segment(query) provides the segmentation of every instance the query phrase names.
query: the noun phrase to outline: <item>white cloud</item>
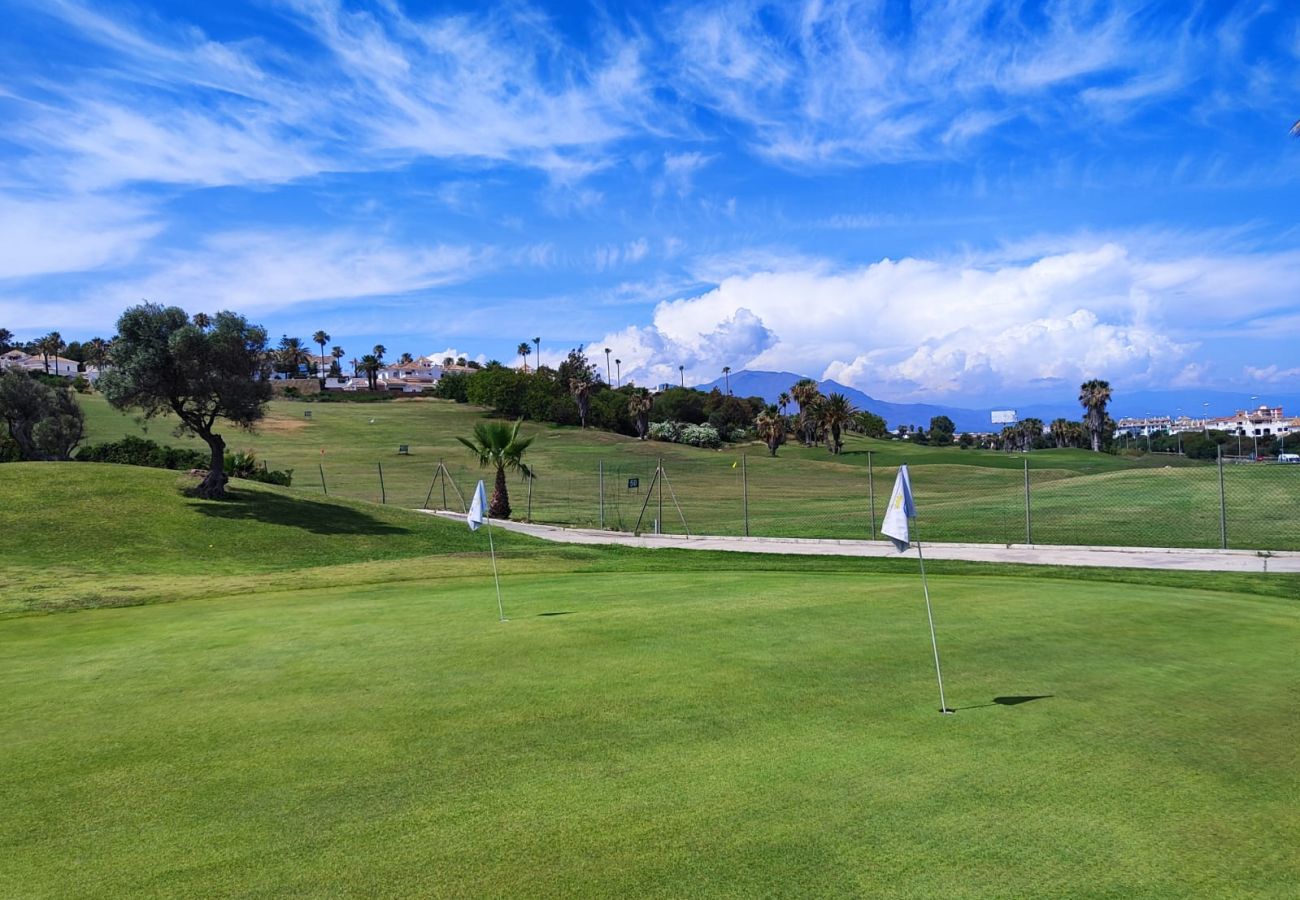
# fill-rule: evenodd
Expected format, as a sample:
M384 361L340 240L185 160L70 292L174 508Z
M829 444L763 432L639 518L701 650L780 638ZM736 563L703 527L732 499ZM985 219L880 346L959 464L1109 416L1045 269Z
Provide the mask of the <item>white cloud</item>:
M145 300L180 306L192 312L232 309L256 319L308 302L389 297L462 281L475 272L491 253L459 246L401 247L357 233L325 233L230 232L217 234L194 251L171 251L159 257L152 271L140 277L109 282L57 305L30 305L20 297L0 296L0 318L17 328L61 327L64 331L110 329L123 308Z
M56 199L21 199L0 194L0 280L59 273L78 272L126 263L132 259L143 244L156 235L162 228L149 206L128 200L83 195Z
M692 297L659 303L650 324L606 336L599 343L620 348L630 378L661 381L683 363L691 380L713 379L721 365L821 374L889 399L954 398L1053 385L1073 385L1091 376L1152 388L1190 377L1193 353L1206 334L1267 320L1279 338L1277 318L1292 308L1291 286L1300 278L1300 253L1190 253L1185 240L1165 244L1139 236L1126 243L1114 240L1060 249L1031 258L919 259L886 260L855 269L792 265L723 277L715 289ZM1300 337L1300 325L1291 324L1290 335Z
M959 145L1018 119L1072 131L1089 128L1090 113L1115 119L1159 96L1185 88L1219 58L1235 60L1240 49L1216 40L1202 20L1213 17L1193 10L1177 27L1133 14L1122 5L1059 3L1029 16L1018 5L966 0L911 5L906 29L888 21L883 5L828 1L796 5L732 0L685 8L671 26L682 90L697 102L749 127L754 148L764 156L790 165L886 161L947 156Z
M483 14L418 18L387 2L369 11L348 8L336 0L295 0L279 11L318 42L318 53L302 47L292 54L263 40L220 42L191 27L170 27L152 19L104 16L73 0L61 0L40 7L82 38L99 43L111 56L89 76L62 84L39 81L10 87L24 101L8 133L29 152L25 171L38 180L60 171L66 183L93 188L136 182L218 185L280 183L328 171L379 170L420 158L463 158L510 162L543 170L558 184L571 185L610 164L598 154L604 145L642 127L649 96L638 39L611 35L582 54L564 52L564 38L544 18L524 8L498 9Z
M1247 382L1275 384L1293 384L1300 379L1300 367L1284 368L1274 364L1264 367L1244 366L1243 373Z
M679 197L686 197L692 192L694 176L716 157L692 151L681 153L668 153L664 154L663 176L655 185L654 192L658 197L671 190Z

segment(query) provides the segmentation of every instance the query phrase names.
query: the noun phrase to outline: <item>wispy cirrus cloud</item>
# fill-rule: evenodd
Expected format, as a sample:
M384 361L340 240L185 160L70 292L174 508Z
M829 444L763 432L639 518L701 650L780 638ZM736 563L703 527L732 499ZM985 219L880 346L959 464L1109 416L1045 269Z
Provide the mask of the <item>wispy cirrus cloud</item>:
M38 10L61 21L77 38L97 46L102 64L67 81L28 78L21 70L6 73L18 102L12 138L28 148L27 169L34 173L59 169L67 183L90 189L140 182L210 186L285 182L329 171L371 171L423 158L487 160L540 169L569 184L605 167L599 149L636 129L645 118L648 91L637 38L613 34L579 54L571 53L545 18L522 7L471 15L416 18L392 3L358 10L335 0L294 0L284 12L289 22L314 43L314 52L291 56L264 41L216 41L194 28L162 27L120 7L112 17L75 0L56 0Z
M22 198L0 194L0 281L59 273L76 272L123 265L133 259L143 246L164 228L153 206L133 199L78 195L59 198Z
M364 304L372 298L409 295L464 281L481 272L494 256L492 249L466 246L403 246L355 232L339 231L331 233L245 231L214 234L197 248L170 251L150 261L147 270L137 275L122 276L70 297L56 307L29 304L23 297L0 295L0 317L14 328L37 330L50 327L110 329L123 308L147 300L182 306L190 311L230 309L258 317L281 314L307 303L348 300ZM416 297L408 302L418 306L421 301Z
M1035 10L991 0L942 0L912 5L904 23L880 4L827 0L796 5L747 0L680 7L672 34L680 76L692 99L749 128L754 149L770 159L792 165L880 162L945 157L975 138L1019 123L1083 134L1100 119L1121 119L1161 98L1189 91L1209 67L1231 65L1238 48L1224 34L1250 26L1249 16L1216 19L1214 9L1193 9L1176 21L1150 15L1131 4L1066 2Z

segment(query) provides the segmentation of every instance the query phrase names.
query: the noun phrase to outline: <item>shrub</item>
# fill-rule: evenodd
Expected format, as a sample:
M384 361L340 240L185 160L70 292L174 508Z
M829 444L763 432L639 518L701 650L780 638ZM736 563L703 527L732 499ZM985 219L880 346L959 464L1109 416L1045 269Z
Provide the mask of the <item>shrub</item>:
M679 442L681 427L677 422L665 421L663 422L652 422L649 426L648 435L651 440L655 440L669 442Z
M439 398L453 400L460 403L468 403L468 376L462 373L455 372L451 373L444 373L437 383L435 390Z
M250 450L227 452L224 457L224 468L227 476L284 486L291 486L292 470L269 470L264 462L259 464L254 451Z
M698 424L675 422L659 422L650 424L648 435L653 440L680 443L706 448L717 448L721 446L722 441L717 429L707 424Z
M707 424L687 425L681 429L680 442L699 447L716 448L721 446L722 440L716 428Z
M88 446L81 449L76 457L77 461L110 463L177 470L206 469L210 462L210 454L201 451L163 446L151 440L130 436L116 442L107 442Z

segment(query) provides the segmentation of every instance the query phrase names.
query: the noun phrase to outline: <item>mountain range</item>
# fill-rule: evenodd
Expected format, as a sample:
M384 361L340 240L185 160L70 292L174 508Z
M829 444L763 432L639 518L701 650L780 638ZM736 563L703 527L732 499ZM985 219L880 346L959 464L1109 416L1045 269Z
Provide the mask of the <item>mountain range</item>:
M1300 394L1282 394L1235 392L1185 389L1162 391L1115 392L1108 409L1114 419L1152 415L1186 415L1197 419L1205 413L1220 416L1265 404L1287 408L1293 415L1300 414ZM952 420L957 431L987 432L1001 429L991 424L992 408L967 408L939 404L891 402L877 399L859 390L831 380L822 380L817 383L823 395L836 392L846 395L859 409L868 410L884 418L891 430L905 424L928 428L932 417L946 415ZM731 393L745 397L761 397L770 403L804 376L788 372L742 370L729 375ZM1070 395L1059 400L1018 405L1010 402L995 408L1015 410L1019 418L1037 417L1047 423L1057 418L1080 419L1082 411L1076 399ZM701 390L726 389L726 377L696 387Z

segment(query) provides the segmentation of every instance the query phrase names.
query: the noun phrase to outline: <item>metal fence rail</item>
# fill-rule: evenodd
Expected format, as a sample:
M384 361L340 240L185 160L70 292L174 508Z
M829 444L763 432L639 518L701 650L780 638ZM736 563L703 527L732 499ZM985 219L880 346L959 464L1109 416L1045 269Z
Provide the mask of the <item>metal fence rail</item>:
M1220 462L1203 465L1128 469L1090 474L1059 469L1030 455L1019 469L925 463L911 468L919 534L926 540L1008 544L1019 543L1282 550L1300 550L1300 465ZM699 460L657 460L639 454L598 460L590 473L546 473L533 480L514 474L509 481L513 517L537 522L621 531L858 539L875 539L897 469L876 464L872 457L791 467L786 459L737 452ZM309 489L327 489L330 495L405 506L461 509L477 480L491 475L461 460L401 461L332 470L328 461L321 466L322 486L310 472L299 484Z

